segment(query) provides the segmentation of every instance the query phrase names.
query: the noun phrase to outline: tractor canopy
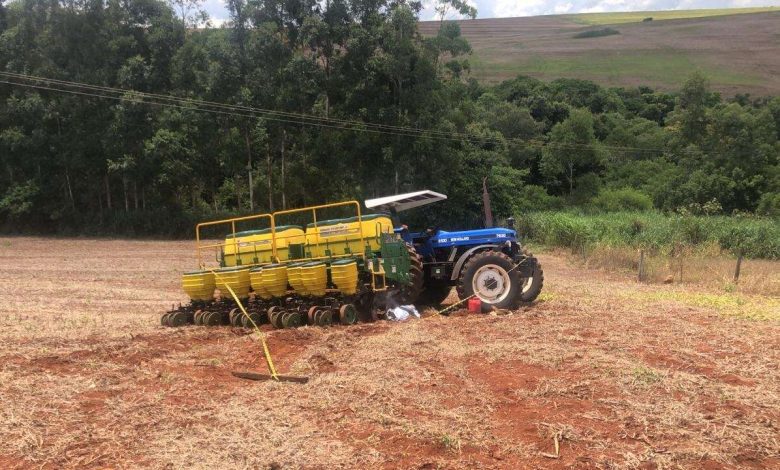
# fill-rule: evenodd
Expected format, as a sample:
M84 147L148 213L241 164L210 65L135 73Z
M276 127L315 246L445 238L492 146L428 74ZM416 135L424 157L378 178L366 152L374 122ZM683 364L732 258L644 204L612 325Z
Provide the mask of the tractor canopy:
M366 200L364 205L369 209L387 212L393 214L447 199L446 195L429 190L423 190L414 192Z

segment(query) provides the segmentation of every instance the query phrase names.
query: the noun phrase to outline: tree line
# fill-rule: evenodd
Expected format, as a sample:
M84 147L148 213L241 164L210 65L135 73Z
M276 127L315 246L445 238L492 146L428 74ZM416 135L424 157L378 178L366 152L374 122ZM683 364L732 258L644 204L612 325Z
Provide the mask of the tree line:
M268 211L352 198L359 199L427 188L447 193L448 202L413 215L419 223L464 226L481 223L481 185L486 177L495 214L500 218L528 211L580 207L594 210L655 209L699 213L780 215L780 98L738 96L725 99L710 89L706 77L695 73L674 93L647 88L606 88L585 80L561 79L546 83L523 75L496 85L482 85L469 76L469 46L456 23L443 21L436 37L422 37L417 30L420 2L373 0L228 0L230 22L224 28L204 27L197 2L148 0L0 0L0 225L4 231L57 233L188 234L194 221L227 215ZM49 81L31 81L9 73L107 87L120 94L81 86L66 92ZM452 7L474 16L464 1L439 1L442 12ZM274 110L276 114L245 111Z

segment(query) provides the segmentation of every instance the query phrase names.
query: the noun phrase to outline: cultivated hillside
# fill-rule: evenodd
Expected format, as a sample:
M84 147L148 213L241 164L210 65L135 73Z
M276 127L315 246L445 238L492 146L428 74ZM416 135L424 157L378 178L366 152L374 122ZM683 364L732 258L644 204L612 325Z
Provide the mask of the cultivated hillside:
M664 89L676 89L693 70L699 69L710 77L714 88L728 95L747 92L756 95L780 95L780 7L769 7L760 9L704 10L591 14L467 20L460 22L463 35L471 42L474 52L471 60L473 76L485 82L498 82L521 73L545 79L568 77L590 79L605 85L618 86L647 85ZM611 28L619 33L602 36L576 38L581 32ZM421 22L420 31L425 35L436 34L439 22Z

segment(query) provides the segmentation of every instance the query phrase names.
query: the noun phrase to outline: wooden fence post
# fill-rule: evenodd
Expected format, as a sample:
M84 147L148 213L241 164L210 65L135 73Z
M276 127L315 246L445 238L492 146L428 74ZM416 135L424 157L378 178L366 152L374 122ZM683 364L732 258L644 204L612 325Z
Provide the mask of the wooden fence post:
M675 250L677 257L678 255L679 260L679 264L678 268L679 274L679 282L682 283L683 281L683 265L684 251L682 243L677 242L679 243L676 244Z
M738 283L741 269L742 259L743 261L743 255L741 251L740 253L737 260L736 265L734 276L734 284Z
M640 251L639 265L638 268L638 282L642 282L642 281L644 277L644 251L642 248Z
M680 255L679 264L679 282L682 283L683 281L683 255L681 250L679 257Z

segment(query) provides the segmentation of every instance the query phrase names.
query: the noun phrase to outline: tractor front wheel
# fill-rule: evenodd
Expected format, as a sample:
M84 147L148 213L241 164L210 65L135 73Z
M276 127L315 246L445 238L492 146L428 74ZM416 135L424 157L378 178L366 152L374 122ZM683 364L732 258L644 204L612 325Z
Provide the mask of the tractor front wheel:
M518 307L521 300L523 280L510 257L503 253L491 250L478 253L469 258L461 271L457 286L457 293L461 300L474 296L478 297L481 301L484 309L492 307L503 309L514 309Z

